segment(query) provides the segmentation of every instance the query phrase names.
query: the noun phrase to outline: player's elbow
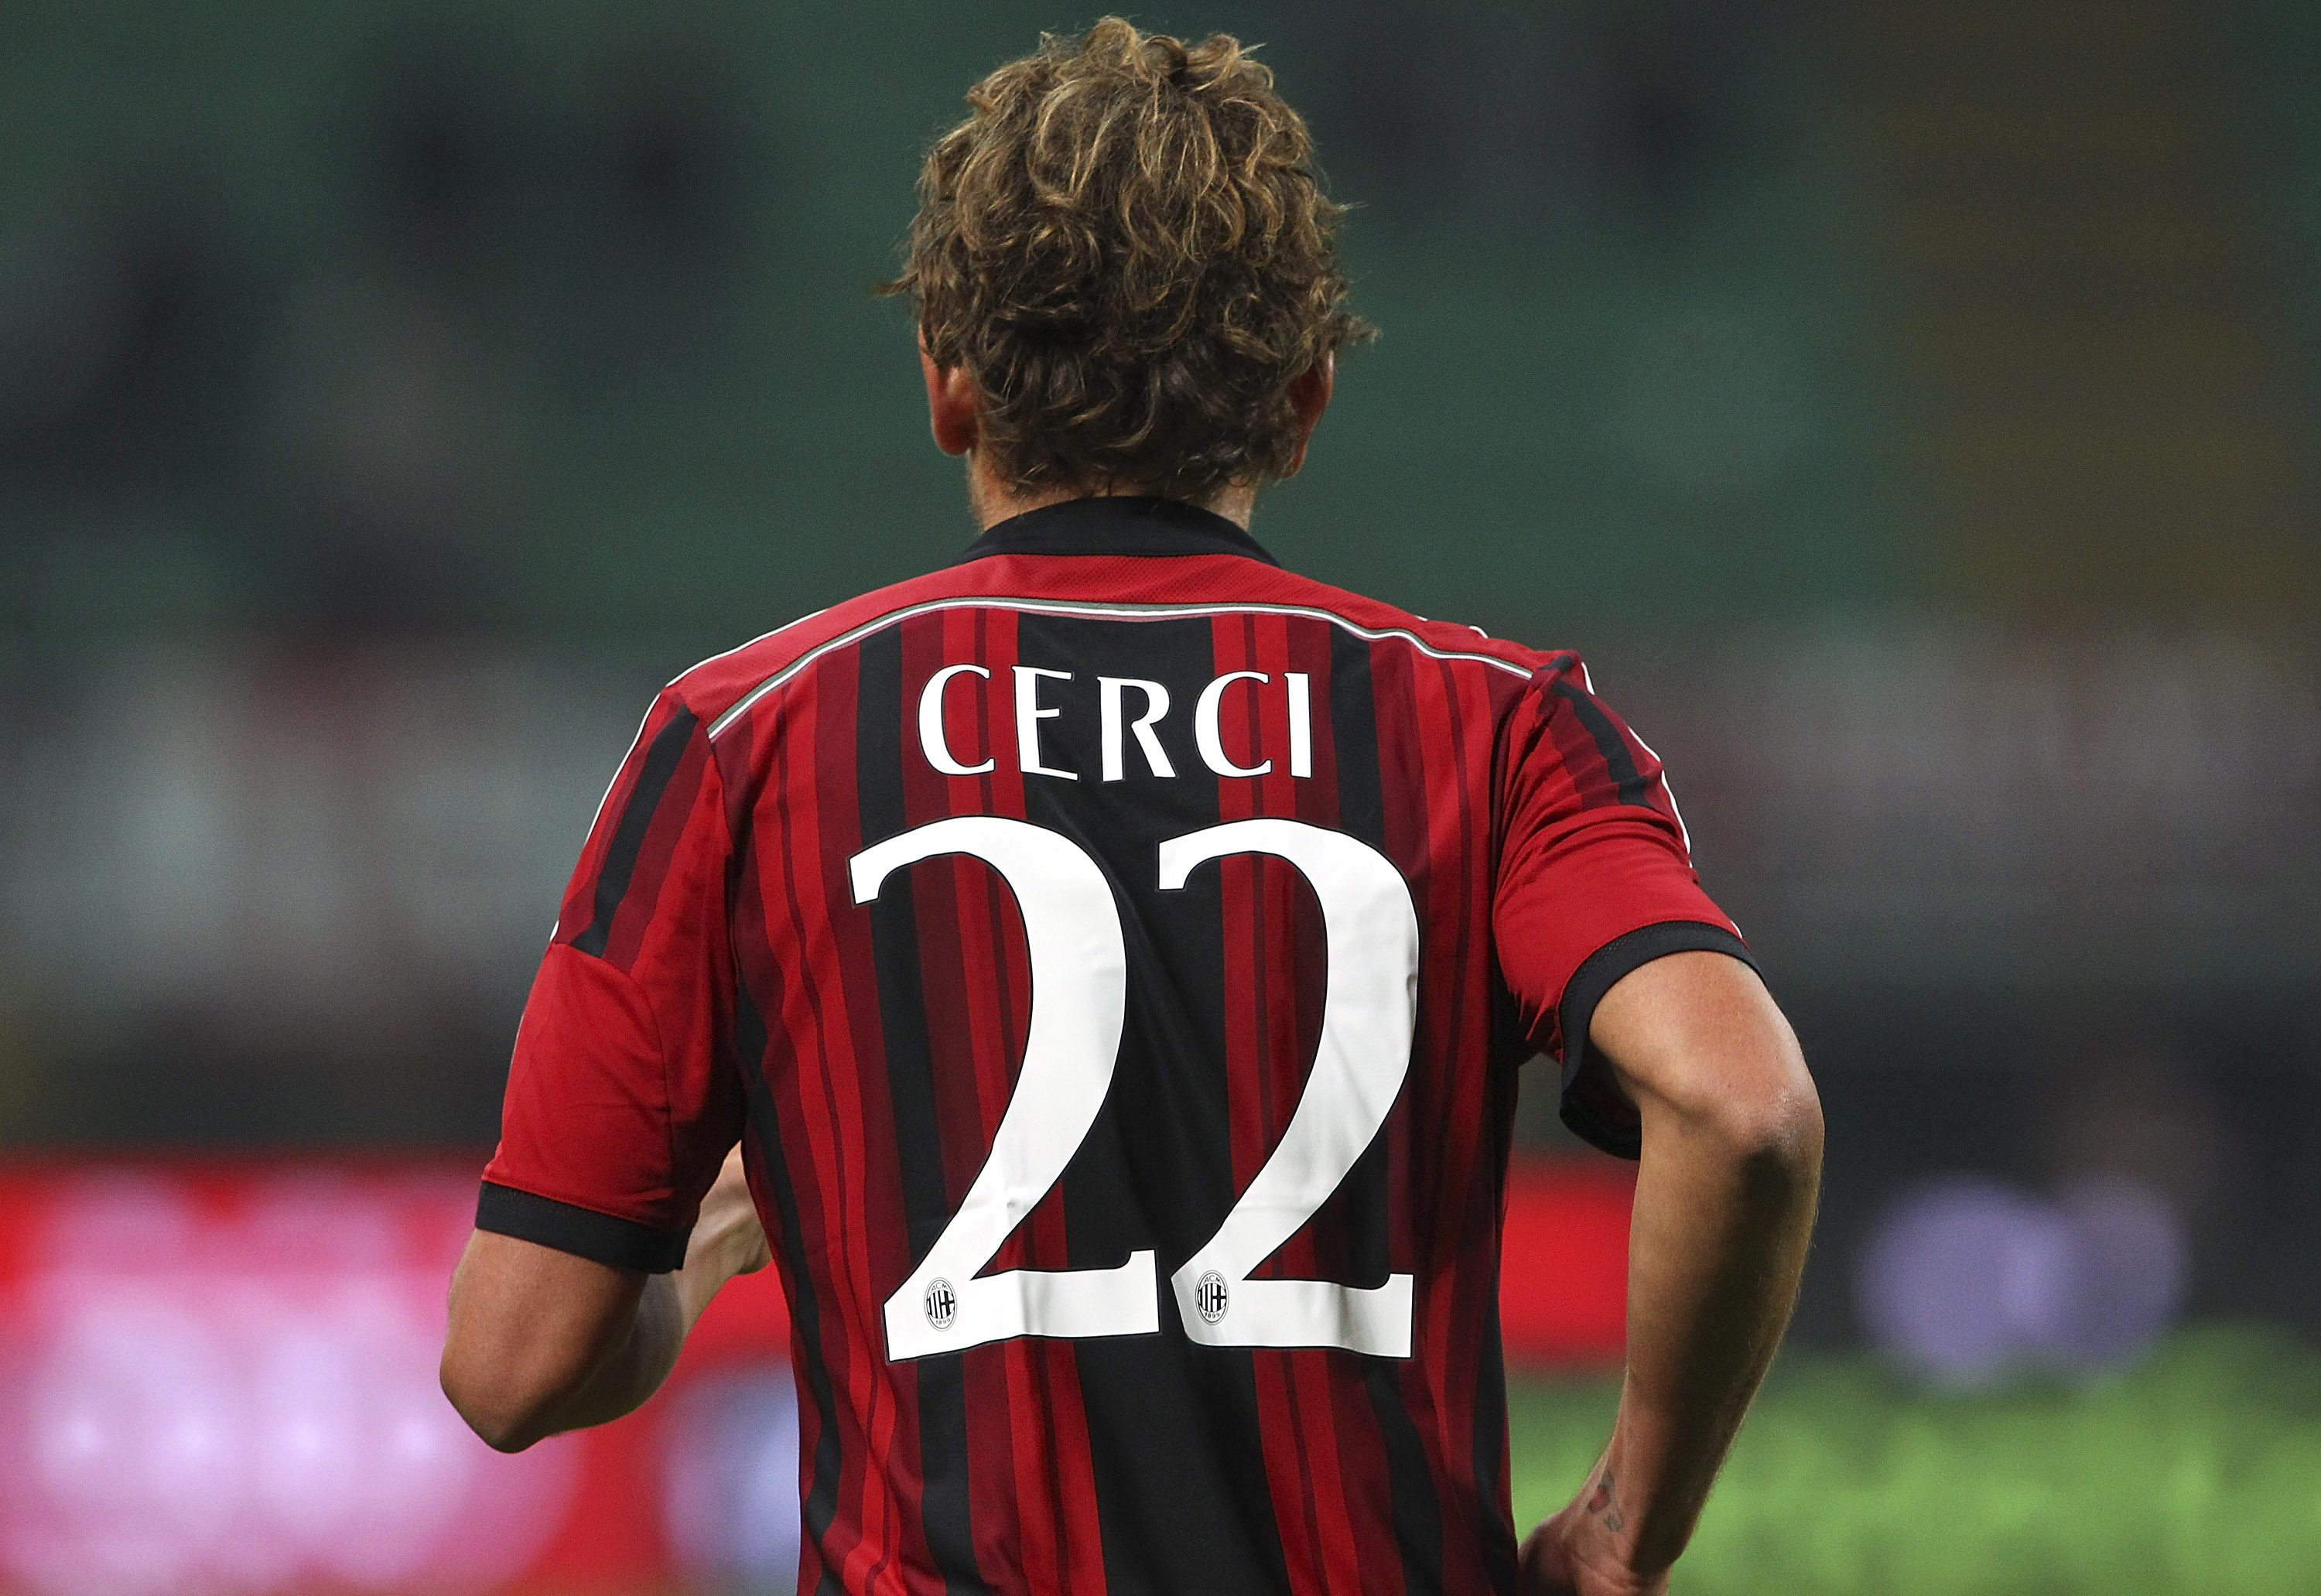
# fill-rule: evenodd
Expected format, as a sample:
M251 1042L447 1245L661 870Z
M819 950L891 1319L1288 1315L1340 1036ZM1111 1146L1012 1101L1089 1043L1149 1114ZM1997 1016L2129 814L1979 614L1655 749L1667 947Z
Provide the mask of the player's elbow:
M1770 1067L1749 1072L1728 1090L1691 1108L1695 1125L1732 1159L1768 1179L1784 1181L1814 1181L1820 1168L1825 1129L1823 1113L1816 1089L1793 1042Z
M1729 1146L1750 1163L1785 1172L1809 1176L1820 1170L1825 1126L1819 1098L1809 1078L1801 1077L1798 1082L1770 1094L1761 1100L1739 1106L1727 1116L1722 1133Z
M605 1365L632 1337L647 1277L497 1233L477 1232L454 1272L439 1379L448 1400L481 1439L502 1452L521 1451L548 1435L614 1416L603 1390Z
M1689 1068L1664 1070L1650 1093L1640 1095L1649 1144L1657 1126L1670 1148L1679 1145L1777 1180L1813 1179L1819 1168L1825 1125L1818 1094L1792 1035L1783 1026L1751 1039L1751 1044L1725 1049L1707 1048L1688 1060Z
M550 1417L562 1393L538 1382L527 1382L510 1371L494 1367L460 1344L456 1336L447 1341L438 1374L446 1400L484 1443L501 1453L520 1453L551 1433Z
M1823 1133L1821 1103L1795 1035L1752 969L1723 954L1706 951L1678 953L1647 962L1615 984L1598 1004L1591 1026L1592 1042L1606 1057L1641 1116L1647 1157L1737 1164L1769 1175L1811 1178L1818 1170Z

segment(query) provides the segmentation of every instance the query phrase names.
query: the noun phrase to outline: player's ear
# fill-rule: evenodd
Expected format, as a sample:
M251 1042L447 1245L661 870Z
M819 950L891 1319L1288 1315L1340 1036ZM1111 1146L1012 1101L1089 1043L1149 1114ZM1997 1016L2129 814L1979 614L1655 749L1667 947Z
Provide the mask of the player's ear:
M1334 354L1325 352L1320 360L1292 381L1288 393L1298 418L1299 434L1295 451L1282 476L1294 476L1302 467L1311 436L1329 403L1333 390Z
M932 432L937 446L947 455L960 456L973 449L978 440L978 397L974 381L964 365L945 368L937 364L927 351L923 333L918 347L929 406Z

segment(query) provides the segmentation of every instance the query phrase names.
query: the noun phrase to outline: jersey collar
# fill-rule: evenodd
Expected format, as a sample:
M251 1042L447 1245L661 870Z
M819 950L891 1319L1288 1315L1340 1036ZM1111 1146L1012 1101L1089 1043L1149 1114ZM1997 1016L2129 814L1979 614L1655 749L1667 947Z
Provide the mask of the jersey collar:
M1277 561L1238 524L1208 510L1180 501L1141 497L1096 497L1065 501L1034 509L993 524L963 552L960 563L1001 554L1078 555L1152 557L1224 554L1239 555L1278 565Z

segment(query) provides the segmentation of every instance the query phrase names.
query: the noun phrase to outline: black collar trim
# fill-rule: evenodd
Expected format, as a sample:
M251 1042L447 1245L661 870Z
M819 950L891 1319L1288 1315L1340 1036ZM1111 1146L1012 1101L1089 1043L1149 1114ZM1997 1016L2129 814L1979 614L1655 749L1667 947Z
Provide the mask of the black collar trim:
M998 554L1079 555L1150 557L1229 554L1279 564L1238 524L1210 511L1180 501L1141 497L1096 497L1059 502L994 524L963 552L960 564Z

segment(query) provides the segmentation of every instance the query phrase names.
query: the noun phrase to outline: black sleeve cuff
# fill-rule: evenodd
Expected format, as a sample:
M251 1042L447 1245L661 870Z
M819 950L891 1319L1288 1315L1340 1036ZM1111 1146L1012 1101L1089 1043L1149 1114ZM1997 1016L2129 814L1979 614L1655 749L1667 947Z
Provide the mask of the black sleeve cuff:
M675 1272L683 1263L691 1229L673 1233L487 1181L481 1186L475 1228L520 1238L614 1267L658 1273Z
M1593 1013L1603 996L1622 978L1647 962L1685 950L1724 953L1756 969L1755 962L1743 942L1728 928L1703 922L1670 921L1645 926L1612 940L1588 958L1567 983L1558 1015L1563 1046L1560 1117L1569 1128L1593 1145L1617 1157L1636 1161L1641 1154L1640 1127L1617 1097L1582 1076Z

